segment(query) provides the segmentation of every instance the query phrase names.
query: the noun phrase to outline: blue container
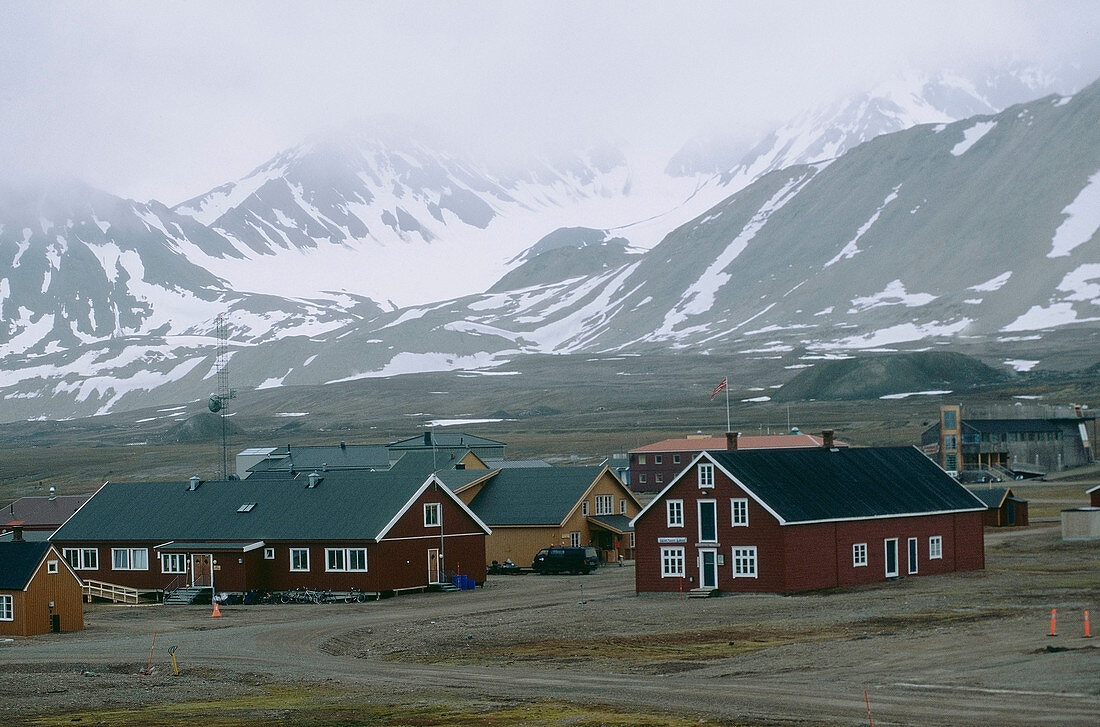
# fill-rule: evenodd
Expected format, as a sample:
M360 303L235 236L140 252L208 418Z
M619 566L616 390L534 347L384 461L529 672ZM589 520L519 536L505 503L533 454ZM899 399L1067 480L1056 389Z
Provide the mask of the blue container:
M465 590L471 590L476 589L477 584L475 580L472 579L467 576L463 576L464 580L463 585L460 587Z
M452 577L452 584L456 587L460 589L466 589L467 587L466 582L467 584L468 579L466 575L459 574Z

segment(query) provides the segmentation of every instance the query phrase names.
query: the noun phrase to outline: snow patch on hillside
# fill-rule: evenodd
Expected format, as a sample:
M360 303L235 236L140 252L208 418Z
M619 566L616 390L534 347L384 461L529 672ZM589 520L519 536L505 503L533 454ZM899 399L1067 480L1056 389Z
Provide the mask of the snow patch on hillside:
M1087 183L1074 200L1061 211L1067 216L1057 229L1052 240L1052 247L1046 257L1051 258L1068 255L1076 248L1092 239L1100 228L1100 170L1089 178Z
M858 242L868 230L872 227L886 207L898 197L898 193L902 185L898 184L884 200L877 210L873 214L857 231L855 237L845 245L843 249L835 256L822 266L826 269L842 259L849 259L861 252L858 246Z
M695 282L686 289L676 306L666 314L665 320L655 333L659 336L673 337L675 328L690 316L707 313L712 307L718 292L732 277L726 270L745 249L758 232L766 225L771 215L789 203L815 175L817 170L813 168L804 175L791 179L781 188L757 211L740 232L715 259Z
M1012 271L1008 271L987 281L970 287L969 289L979 292L992 292L1000 289L1009 280L1012 275Z
M938 297L927 293L908 293L900 278L891 282L880 292L867 296L855 298L851 300L852 307L848 310L849 314L860 313L878 307L896 305L903 305L907 307L919 307L928 304Z
M964 139L951 149L951 154L957 157L963 154L982 138L996 127L997 122L993 121L979 122L968 128L964 132Z

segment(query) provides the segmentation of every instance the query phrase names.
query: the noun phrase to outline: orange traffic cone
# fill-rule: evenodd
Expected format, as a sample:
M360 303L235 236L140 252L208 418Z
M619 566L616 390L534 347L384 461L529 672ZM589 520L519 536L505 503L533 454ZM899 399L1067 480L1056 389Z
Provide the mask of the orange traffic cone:
M214 601L213 606L213 611L211 617L214 618L218 618L222 617L218 603Z
M1057 636L1056 628L1057 608L1051 610L1049 637L1050 635L1052 637Z
M1089 615L1089 611L1085 609L1084 614L1084 638L1091 638L1090 624Z

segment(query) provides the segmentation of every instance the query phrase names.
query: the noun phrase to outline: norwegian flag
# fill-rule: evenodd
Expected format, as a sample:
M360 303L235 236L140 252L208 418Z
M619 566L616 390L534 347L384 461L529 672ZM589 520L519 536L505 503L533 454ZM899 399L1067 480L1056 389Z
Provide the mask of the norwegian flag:
M727 379L725 376L720 382L713 390L710 399L713 400L716 396L727 388Z

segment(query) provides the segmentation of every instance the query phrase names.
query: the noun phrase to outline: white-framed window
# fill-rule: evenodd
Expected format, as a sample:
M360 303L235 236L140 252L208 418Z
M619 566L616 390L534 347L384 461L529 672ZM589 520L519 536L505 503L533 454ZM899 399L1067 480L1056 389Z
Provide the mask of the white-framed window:
M439 527L441 523L440 516L440 503L426 503L424 506L424 527Z
M637 463L641 465L642 465L646 464L647 460L646 459L646 455L640 453L637 457Z
M748 498L731 498L731 521L733 526L748 526Z
M680 464L681 462L681 455L677 454L673 454L675 455L672 455L673 464Z
M590 511L589 502L586 500L581 502L581 512L582 516L588 516Z
M326 548L326 571L334 572L367 571L366 548Z
M171 574L181 574L186 572L186 554L180 553L161 553L161 565L162 573Z
M647 476L645 473L641 473L637 476L640 484L645 484L647 481Z
M310 565L309 550L306 548L290 548L290 571L310 571Z
M661 547L662 577L683 577L685 574L685 549L682 547Z
M658 484L663 484L663 473L656 473L655 476L655 483Z
M757 567L757 546L735 546L732 548L733 562L733 578L755 578L758 576Z
M868 562L867 555L867 543L855 543L852 547L852 555L853 567L862 567L867 566Z
M571 531L570 534L570 547L580 547L581 543L581 533L578 531Z
M13 602L13 596L9 595L0 595L0 621L14 621Z
M57 574L59 571L59 562L56 560L49 560L47 563L47 574Z
M633 550L636 546L636 534L632 530L629 534L629 547Z
M621 498L619 502L619 513L624 516L627 512L627 506L625 498Z
M942 536L930 536L929 541L929 559L942 559Z
M597 516L602 515L609 515L613 514L614 497L610 494L604 495L595 495L595 513Z
M98 569L98 549L94 548L65 548L62 555L65 559L74 570L94 570Z
M718 541L717 524L717 504L715 500L697 500L698 516L698 541L704 543L713 543Z
M918 571L918 539L914 537L907 539L908 551L907 568L909 574L916 574Z
M667 527L684 527L683 506L683 500L666 500Z
M698 488L709 488L714 486L714 468L713 464L700 464L698 467Z
M663 462L663 456L658 454L654 456L654 464L657 465L661 465Z
M271 560L275 558L275 549L272 547L265 547L263 553L263 557L267 560Z
M148 549L144 548L114 548L112 551L112 570L148 570Z

